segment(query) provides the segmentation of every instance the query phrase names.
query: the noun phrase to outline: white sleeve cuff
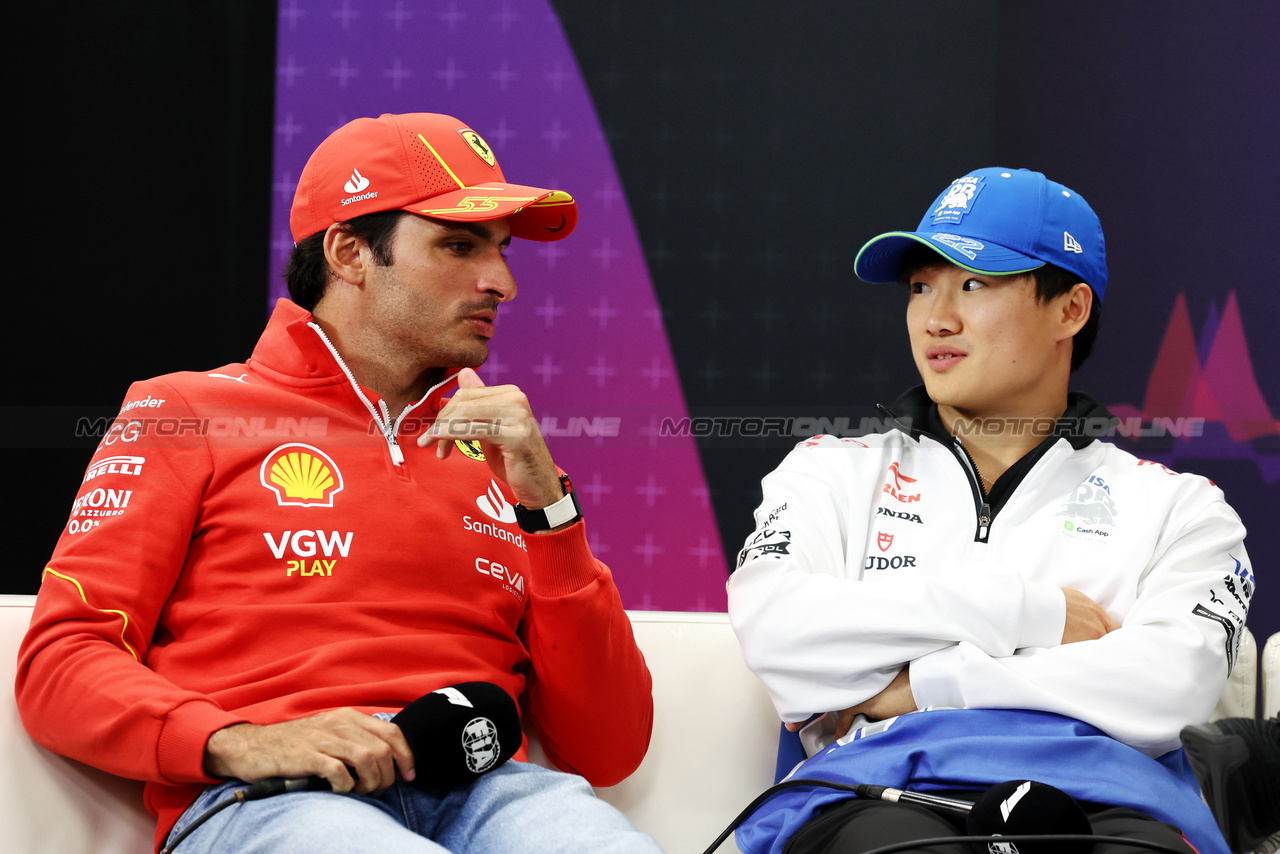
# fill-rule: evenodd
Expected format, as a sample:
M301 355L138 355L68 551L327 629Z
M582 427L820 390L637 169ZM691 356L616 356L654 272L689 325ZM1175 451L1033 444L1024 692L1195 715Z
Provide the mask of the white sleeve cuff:
M1060 587L1046 582L1026 581L1025 586L1025 599L1022 611L1022 623L1016 648L1052 648L1060 645L1065 627L1066 611L1065 595Z
M938 707L965 708L964 699L960 691L958 675L962 664L961 645L957 644L922 656L910 662L909 676L911 692L917 708Z

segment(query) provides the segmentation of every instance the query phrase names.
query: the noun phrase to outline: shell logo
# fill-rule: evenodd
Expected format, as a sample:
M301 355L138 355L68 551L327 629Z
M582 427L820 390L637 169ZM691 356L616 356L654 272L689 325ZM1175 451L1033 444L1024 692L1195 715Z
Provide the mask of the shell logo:
M276 448L267 455L260 468L260 479L263 486L274 493L280 506L332 507L334 496L344 488L342 476L336 464L329 456L315 447L299 443L290 443Z

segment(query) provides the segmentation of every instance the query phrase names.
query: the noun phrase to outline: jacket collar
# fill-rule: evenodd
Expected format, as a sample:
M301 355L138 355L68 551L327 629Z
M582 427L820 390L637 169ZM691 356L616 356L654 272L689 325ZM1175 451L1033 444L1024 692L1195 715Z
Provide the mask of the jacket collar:
M283 298L278 300L266 327L249 360L250 366L276 382L293 387L308 388L347 384L353 386L353 391L376 402L377 396L370 390L355 386L354 378L349 378L333 348L315 325L312 314L291 301ZM444 381L432 387L417 406L424 404L433 415L442 408L444 396L451 393L457 385L455 369Z
M1059 438L1065 439L1077 451L1087 446L1101 433L1118 422L1118 418L1090 395L1078 392L1069 392L1065 411L1059 419L1052 435L1044 441L1050 445ZM929 397L923 384L907 390L889 406L880 408L905 427L914 438L924 435L949 445L952 440L939 415L937 406Z

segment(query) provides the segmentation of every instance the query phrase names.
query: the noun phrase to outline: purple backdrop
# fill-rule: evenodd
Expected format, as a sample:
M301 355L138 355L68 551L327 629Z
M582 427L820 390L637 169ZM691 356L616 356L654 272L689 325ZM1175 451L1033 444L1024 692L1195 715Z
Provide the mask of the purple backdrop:
M516 240L508 256L521 291L516 301L503 309L490 359L480 372L487 383L516 383L526 392L541 420L556 462L572 475L581 494L593 551L612 568L627 608L722 611L727 570L693 438L657 437L662 418L683 418L686 408L645 261L609 149L567 39L546 0L428 3L313 0L282 0L280 7L273 215L272 303L285 293L282 274L291 247L287 214L298 177L312 149L332 130L351 119L388 112L437 112L456 116L480 133L495 150L506 177L515 182L568 190L581 206L578 229L565 241L543 245Z

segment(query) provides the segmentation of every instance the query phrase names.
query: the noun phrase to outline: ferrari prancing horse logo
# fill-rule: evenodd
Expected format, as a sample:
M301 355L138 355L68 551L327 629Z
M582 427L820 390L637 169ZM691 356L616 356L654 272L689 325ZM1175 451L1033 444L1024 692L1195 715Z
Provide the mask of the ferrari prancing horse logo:
M475 153L491 167L494 167L496 162L495 157L491 149L485 142L475 131L468 129L460 129L459 133Z

